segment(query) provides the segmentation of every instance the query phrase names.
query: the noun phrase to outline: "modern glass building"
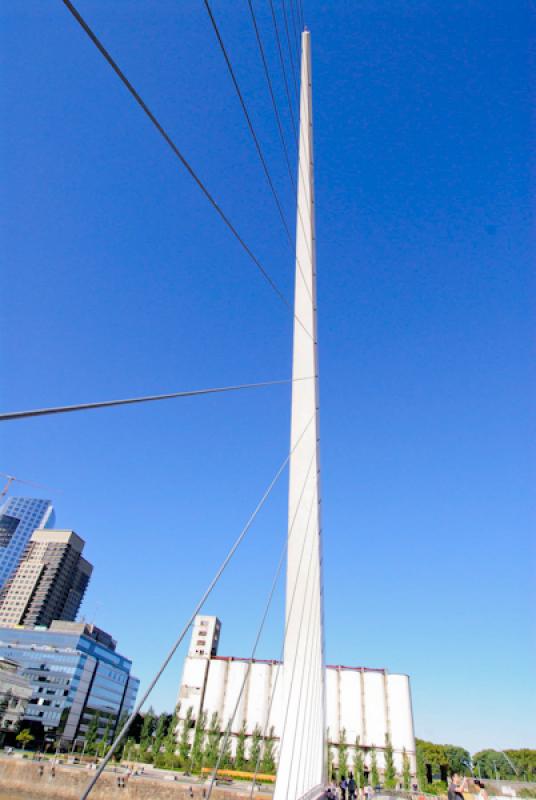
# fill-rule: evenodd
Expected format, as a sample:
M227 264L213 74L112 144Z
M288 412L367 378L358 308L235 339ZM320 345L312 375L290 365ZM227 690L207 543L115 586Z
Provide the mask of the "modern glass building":
M39 528L50 528L54 526L55 518L53 506L49 500L32 498L12 497L5 502L0 509L0 590L12 575L18 566L33 531Z
M64 746L70 747L77 742L82 743L89 724L97 714L99 738L107 731L109 741L115 732L119 720L130 713L134 707L139 681L131 675L131 661L116 652L116 643L111 636L92 624L55 621L47 628L0 627L0 656L19 663L21 674L29 680L32 687L32 694L24 718L25 722L42 723L44 735L53 736Z

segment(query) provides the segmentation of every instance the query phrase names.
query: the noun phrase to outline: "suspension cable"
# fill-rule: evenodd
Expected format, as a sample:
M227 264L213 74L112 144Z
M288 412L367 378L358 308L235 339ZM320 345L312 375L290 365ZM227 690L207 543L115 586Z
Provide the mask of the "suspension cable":
M152 112L110 54L70 0L61 0L111 67L137 103L149 119L203 193L209 202L255 265L272 289L311 338L311 334L298 318L293 310L290 302L238 231L194 169L156 117Z
M295 250L293 239L276 189L267 164L258 136L256 132L242 92L217 23L210 5L209 0L203 0L210 20L238 98L267 181L275 202L286 236L289 247L295 256L297 265L307 292L311 295L301 264ZM304 230L305 242L307 238Z
M218 770L225 751L239 705L251 670L251 666L254 660L259 642L273 597L277 582L279 578L284 560L293 531L295 522L302 502L306 486L308 481L311 468L314 462L315 453L312 454L296 506L283 547L267 602L255 640L254 644L245 674L236 701L233 712L228 722L223 740L215 767L212 774L211 783L207 800L211 797L212 788L217 777Z
M279 31L279 27L277 22L277 18L274 7L273 0L270 0L270 7L275 34L280 63L282 71L289 112L296 143L298 143L298 137L296 124L292 107L292 103L291 99L286 67L284 59Z
M296 183L291 168L289 155L285 139L280 115L275 95L268 65L252 0L248 0L249 7L253 25L267 83L275 116L280 138L284 153L289 177L294 192L296 193ZM300 206L298 205L297 209L299 221L304 234L304 238L309 257L312 257L306 233ZM304 284L310 296L310 290L304 278ZM301 267L298 262L302 278L304 277ZM298 160L298 167L301 174L301 167Z
M263 742L265 740L279 677L282 667L284 656L284 650L287 637L290 619L293 611L299 577L300 577L304 560L305 546L315 499L313 495L308 511L306 527L300 554L297 579L294 585L288 612L286 619L284 632L279 657L279 664L270 696L265 725L263 733ZM256 762L254 775L251 788L250 799L252 798L260 764L261 755L259 750L258 758ZM307 573L305 579L306 590L309 585L309 580L313 550L309 558ZM301 638L301 628L299 636Z
M0 422L31 417L65 413L125 405L180 398L236 391L255 388L292 383L298 381L311 379L313 378L298 378L296 379L287 379L245 384L185 391L156 395L145 396L125 399L88 403L23 411L0 413Z
M112 743L108 752L99 765L94 776L90 780L79 800L87 800L92 790L118 746L128 732L132 723L148 698L177 650L195 619L196 615L200 612L244 538L250 529L255 519L267 500L286 467L293 453L296 449L307 431L315 416L313 414L294 445L278 469L251 515L212 579L167 655L139 701Z
M284 25L289 54L291 69L291 73L294 85L294 87L298 104L299 104L299 96L298 85L296 77L296 69L295 67L290 35L285 0L282 0L282 5Z

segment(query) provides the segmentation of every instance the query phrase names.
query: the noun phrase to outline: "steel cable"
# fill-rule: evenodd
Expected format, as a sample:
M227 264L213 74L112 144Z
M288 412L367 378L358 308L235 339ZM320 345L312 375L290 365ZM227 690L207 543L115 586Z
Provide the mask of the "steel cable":
M61 0L84 31L111 67L168 145L195 182L220 217L260 272L266 281L305 331L311 336L309 332L293 311L291 304L275 281L270 275L245 241L224 211L165 129L152 112L110 54L70 0Z
M313 414L298 439L280 466L242 530L225 557L182 630L149 685L112 743L107 753L99 765L94 776L90 780L79 800L86 800L119 745L128 732L132 723L150 695L184 638L195 618L212 592L235 553L251 527L258 514L264 505L288 463L293 453L298 446L314 418Z
M314 378L299 378L297 379L287 379L263 382L186 391L157 395L144 396L126 399L105 401L22 411L0 413L0 422L32 417L111 407L156 401L221 393L285 384L303 380L310 380Z
M301 264L295 251L295 245L276 189L267 164L258 136L256 132L242 92L222 36L210 5L209 0L204 0L204 4L226 64L230 76L237 95L260 161L266 178L277 208L279 216L283 225L289 247L295 256L297 265L307 291L311 298L311 293L304 274ZM307 237L304 230L305 241L307 242Z

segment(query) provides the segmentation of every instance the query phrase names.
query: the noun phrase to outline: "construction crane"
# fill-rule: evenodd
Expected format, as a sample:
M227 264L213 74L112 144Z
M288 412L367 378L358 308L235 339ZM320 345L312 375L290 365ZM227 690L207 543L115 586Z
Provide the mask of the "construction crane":
M53 491L59 491L51 487L26 480L17 478L17 477L4 473L0 472L0 476L7 479L5 484L3 488L0 492L0 502L6 496L12 483L15 482L22 483L37 488L47 489Z

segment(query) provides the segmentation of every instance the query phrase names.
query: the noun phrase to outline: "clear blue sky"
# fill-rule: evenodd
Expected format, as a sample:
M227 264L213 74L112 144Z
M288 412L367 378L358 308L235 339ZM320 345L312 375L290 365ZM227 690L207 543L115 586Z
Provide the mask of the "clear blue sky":
M326 642L328 662L385 667L411 674L417 735L469 747L535 746L533 493L530 349L534 288L530 265L529 1L388 0L341 3L304 1L313 40L316 161ZM289 376L291 319L60 1L3 4L3 205L2 410L9 410ZM83 612L114 634L145 684L289 448L289 389L279 387L249 393L3 424L1 470L52 486L59 526L74 528L87 542L87 556L96 566ZM293 261L202 2L78 0L80 9L192 162L279 284L291 296ZM286 488L283 480L206 610L223 619L222 653L247 656L286 530ZM214 1L214 8L289 218L293 220L293 201L246 4ZM290 127L266 4L256 4L287 132ZM154 694L156 709L172 709L180 677L183 648ZM283 628L281 590L259 656L278 657Z

